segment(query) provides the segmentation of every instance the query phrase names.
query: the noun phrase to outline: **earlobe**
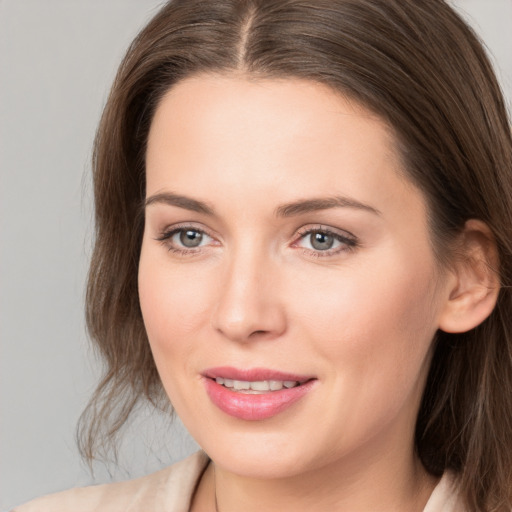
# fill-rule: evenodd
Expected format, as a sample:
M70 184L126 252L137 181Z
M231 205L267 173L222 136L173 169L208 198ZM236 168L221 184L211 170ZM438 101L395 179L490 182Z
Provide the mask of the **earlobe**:
M445 332L454 333L460 333L468 331L479 325L490 315L496 304L500 287L500 283L498 271L499 263L496 242L489 227L482 221L472 219L466 222L451 272L451 279L447 280L447 299L439 319L439 328Z

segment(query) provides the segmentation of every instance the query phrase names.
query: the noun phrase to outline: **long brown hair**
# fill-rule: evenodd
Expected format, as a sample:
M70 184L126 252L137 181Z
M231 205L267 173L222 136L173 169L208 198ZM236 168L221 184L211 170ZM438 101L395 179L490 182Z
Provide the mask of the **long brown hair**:
M408 177L423 191L428 201L433 247L441 263L450 260L450 242L470 218L483 220L490 228L497 242L502 287L495 310L485 322L466 334L437 333L435 351L416 426L416 450L426 469L436 476L449 469L457 473L461 491L469 511L509 511L512 507L512 180L512 143L510 126L500 88L480 42L458 15L442 0L177 0L167 3L132 43L118 72L97 133L93 163L95 203L96 243L91 265L87 293L87 322L90 335L106 364L106 372L82 418L79 430L80 446L85 457L92 458L99 447L112 441L139 401L144 398L160 408L169 408L153 361L142 320L137 291L137 271L144 221L140 208L145 192L145 149L150 122L161 97L179 80L201 72L240 73L255 78L302 78L329 85L380 115L393 127Z

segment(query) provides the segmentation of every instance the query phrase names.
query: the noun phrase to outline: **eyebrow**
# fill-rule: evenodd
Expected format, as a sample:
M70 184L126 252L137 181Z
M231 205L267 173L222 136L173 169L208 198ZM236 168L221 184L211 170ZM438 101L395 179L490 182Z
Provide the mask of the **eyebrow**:
M332 196L334 197L320 198L316 198L296 201L277 207L275 214L279 217L285 217L296 216L311 212L335 208L350 208L360 210L367 211L376 215L381 215L381 212L375 208L349 197L341 196Z
M214 216L214 209L206 203L201 201L196 200L189 197L172 193L159 193L149 197L145 200L144 207L159 203L182 208L199 213L211 216Z
M276 217L289 217L302 215L307 213L335 208L349 208L366 211L376 215L381 215L380 211L373 207L351 198L343 196L335 196L331 197L307 199L296 201L279 206L274 213ZM146 199L144 205L145 207L159 203L178 207L206 215L210 216L214 216L215 212L213 207L206 203L189 197L169 192L154 194Z

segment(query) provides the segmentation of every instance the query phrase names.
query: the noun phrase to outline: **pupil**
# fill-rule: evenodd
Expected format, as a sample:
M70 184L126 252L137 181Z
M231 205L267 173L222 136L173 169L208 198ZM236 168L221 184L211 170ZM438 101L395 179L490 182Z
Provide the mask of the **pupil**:
M197 247L201 242L203 237L202 234L197 231L191 230L181 231L180 238L180 242L186 247Z
M311 243L312 247L318 250L327 250L332 248L334 240L333 236L325 233L317 232L311 235Z

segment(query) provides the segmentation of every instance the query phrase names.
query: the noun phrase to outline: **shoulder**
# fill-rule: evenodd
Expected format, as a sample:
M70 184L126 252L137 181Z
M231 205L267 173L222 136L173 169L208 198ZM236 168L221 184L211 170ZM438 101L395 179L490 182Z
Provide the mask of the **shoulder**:
M187 510L198 480L208 463L208 456L203 452L199 452L165 469L141 478L127 481L73 489L41 497L15 508L12 512L90 512L98 510L105 512L149 512L165 510L171 512L181 512Z

